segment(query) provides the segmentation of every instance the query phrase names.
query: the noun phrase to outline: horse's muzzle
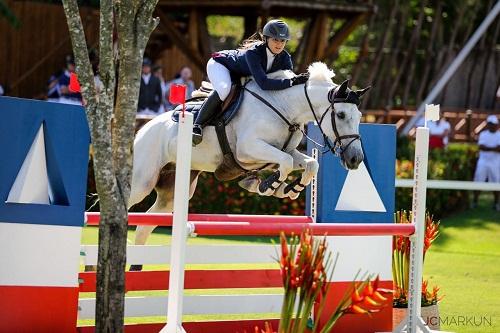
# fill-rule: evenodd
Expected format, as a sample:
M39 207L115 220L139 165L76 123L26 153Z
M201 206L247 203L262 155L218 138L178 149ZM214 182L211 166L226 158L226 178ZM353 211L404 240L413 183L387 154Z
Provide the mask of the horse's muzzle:
M343 163L346 168L347 169L352 170L357 169L359 165L364 159L364 155L361 149L348 149L348 150L344 152L343 161Z

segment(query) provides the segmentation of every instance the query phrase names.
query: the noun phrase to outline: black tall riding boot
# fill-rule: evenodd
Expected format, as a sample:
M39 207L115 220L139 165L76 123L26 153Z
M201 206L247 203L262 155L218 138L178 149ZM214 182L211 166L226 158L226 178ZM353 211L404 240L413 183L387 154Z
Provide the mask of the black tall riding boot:
M215 90L210 93L208 97L203 104L198 114L193 126L193 134L192 141L193 145L198 145L202 140L203 136L202 132L202 128L209 122L216 113L222 102L217 92Z

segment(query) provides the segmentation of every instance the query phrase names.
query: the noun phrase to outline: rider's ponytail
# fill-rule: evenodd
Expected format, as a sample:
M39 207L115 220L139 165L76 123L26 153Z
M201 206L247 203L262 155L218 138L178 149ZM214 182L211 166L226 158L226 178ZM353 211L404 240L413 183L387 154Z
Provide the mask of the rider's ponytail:
M242 41L238 48L240 50L245 50L250 48L255 45L263 43L264 41L262 34L258 32L255 33L246 39Z

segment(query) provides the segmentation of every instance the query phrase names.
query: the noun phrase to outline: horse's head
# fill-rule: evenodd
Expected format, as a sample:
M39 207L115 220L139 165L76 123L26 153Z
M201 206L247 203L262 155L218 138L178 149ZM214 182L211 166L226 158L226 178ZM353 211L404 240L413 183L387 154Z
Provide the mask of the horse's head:
M319 84L324 89L316 89L321 96L317 96L321 101L318 105L323 108L314 112L320 111L318 122L319 127L327 138L329 147L337 155L341 158L342 165L348 169L356 169L363 160L364 156L362 149L359 132L359 126L361 117L361 113L358 108L362 95L370 88L354 91L348 88L348 81L344 81L341 85L334 85L330 78L335 74L322 63L315 63L309 67L310 79L308 83L313 89L316 79L316 85L322 77L324 82L327 75L329 80L329 85Z

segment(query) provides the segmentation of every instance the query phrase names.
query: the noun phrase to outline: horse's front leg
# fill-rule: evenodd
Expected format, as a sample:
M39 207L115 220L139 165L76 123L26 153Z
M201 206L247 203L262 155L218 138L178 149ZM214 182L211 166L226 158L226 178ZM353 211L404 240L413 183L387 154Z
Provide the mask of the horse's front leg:
M296 179L289 184L282 183L274 195L281 198L286 197L290 197L291 199L295 199L299 196L301 191L308 185L309 185L315 175L316 175L319 168L319 163L313 158L307 155L302 153L295 149L290 153L293 159L294 166L294 170L303 170L301 176Z
M294 161L293 157L290 155L261 140L257 139L258 140L242 140L243 143L239 144L236 151L238 160L243 163L256 164L267 164L269 163L278 165L278 170L265 180L261 182L257 178L249 179L246 181L240 182L240 186L252 192L268 196L273 194L286 179L290 172L293 171Z

